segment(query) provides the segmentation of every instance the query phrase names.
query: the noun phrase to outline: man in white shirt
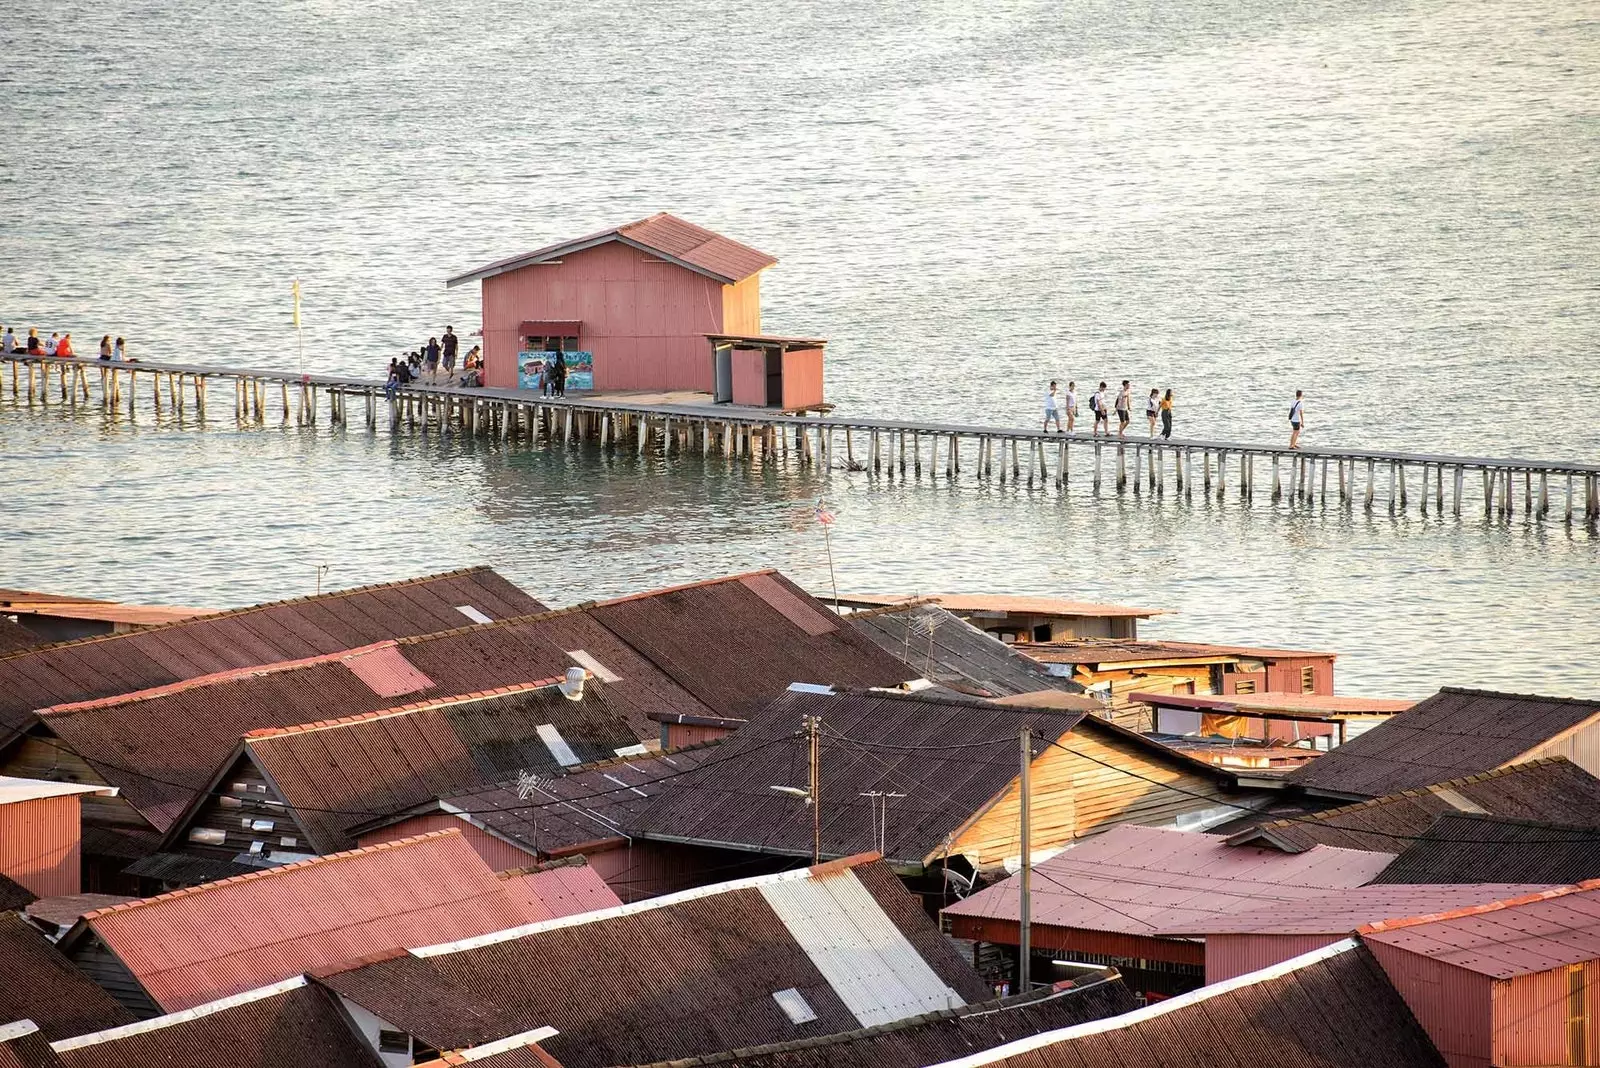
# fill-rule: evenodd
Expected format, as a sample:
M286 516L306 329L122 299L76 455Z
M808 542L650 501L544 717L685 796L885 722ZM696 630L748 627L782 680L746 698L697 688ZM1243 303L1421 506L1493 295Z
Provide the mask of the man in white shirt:
M1067 417L1066 429L1069 433L1073 432L1078 409L1075 381L1069 381L1065 398L1065 406Z
M1299 449L1299 438L1304 426L1303 403L1303 391L1297 389L1294 402L1291 407L1289 417L1291 428L1291 436L1289 444L1290 449Z
M1109 438L1109 413L1106 393L1107 383L1102 380L1097 391L1091 398L1091 406L1095 417L1093 432L1095 436L1099 434L1103 425L1106 434Z
M1057 382L1053 379L1049 384L1048 391L1044 401L1044 423L1043 432L1049 433L1051 420L1054 420L1058 432L1062 430L1062 426L1058 401Z
M46 356L55 356L57 352L59 342L58 339L58 334L53 332L46 342L44 350Z

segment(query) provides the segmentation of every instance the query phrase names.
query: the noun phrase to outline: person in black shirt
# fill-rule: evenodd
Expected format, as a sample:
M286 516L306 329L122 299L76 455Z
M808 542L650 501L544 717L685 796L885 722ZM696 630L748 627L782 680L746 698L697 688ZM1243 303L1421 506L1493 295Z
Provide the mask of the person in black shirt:
M447 325L441 341L443 367L447 377L452 376L457 361L458 349L458 338L453 332L453 327Z

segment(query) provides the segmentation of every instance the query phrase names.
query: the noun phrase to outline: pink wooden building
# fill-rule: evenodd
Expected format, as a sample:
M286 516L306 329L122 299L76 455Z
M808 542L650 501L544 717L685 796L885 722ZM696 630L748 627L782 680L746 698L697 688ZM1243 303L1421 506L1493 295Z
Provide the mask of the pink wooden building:
M116 790L101 786L0 776L0 875L6 876L40 898L78 894L81 889L81 823L80 802L83 795L113 795Z
M823 340L762 335L759 275L775 258L669 214L660 214L492 263L447 280L450 287L481 280L486 386L535 389L549 353L561 351L569 368L568 388L604 391L698 391L719 401L793 410L822 406Z

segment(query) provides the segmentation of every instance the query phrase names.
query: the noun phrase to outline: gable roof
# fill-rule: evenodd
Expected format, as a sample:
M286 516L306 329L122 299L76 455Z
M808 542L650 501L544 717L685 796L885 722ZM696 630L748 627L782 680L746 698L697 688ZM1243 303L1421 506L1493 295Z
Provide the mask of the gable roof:
M5 616L0 614L0 655L34 648L48 643L48 639L43 638Z
M958 1007L849 1032L632 1067L637 1068L699 1068L717 1065L736 1065L740 1068L916 1068L976 1050L988 1049L1030 1035L1132 1011L1139 1004L1113 969L1103 977L1091 977L1060 989L1051 989Z
M461 942L423 948L347 971L318 977L332 990L438 1049L457 1049L547 1025L560 1032L542 1044L566 1068L596 1068L648 1059L680 1057L860 1028L986 998L986 986L890 871L870 857L854 857L813 868L704 887L586 915L531 925ZM797 1012L793 1019L774 995L783 994Z
M1153 639L1086 638L1041 643L1016 643L1016 648L1027 656L1044 663L1083 665L1108 665L1197 661L1215 662L1242 659L1334 659L1337 654L1331 652Z
M1521 820L1469 813L1449 812L1440 815L1420 839L1410 844L1373 883L1465 883L1476 882L1565 884L1600 877L1600 827ZM1589 817L1600 823L1600 811L1590 810Z
M223 671L326 654L406 635L423 634L457 626L467 620L457 606L470 606L495 619L545 610L544 606L484 566L447 573L249 607L135 631L64 642L0 656L0 727L18 729L32 722L35 709L148 689Z
M1362 940L1388 945L1499 980L1600 959L1600 880L1588 880L1578 885L1554 889L1517 898L1461 908L1441 914L1376 923L1360 928Z
M47 1039L66 1037L131 1021L132 1017L114 998L76 968L41 932L14 912L0 913L0 1021L33 1020Z
M452 287L516 270L609 242L620 242L726 284L736 283L777 262L776 258L664 212L488 264L448 279L446 285Z
M613 757L618 749L636 746L641 733L649 735L648 722L612 705L605 684L591 679L579 699L569 699L553 679L316 723L254 730L244 736L240 756L255 763L290 809L317 852L328 853L354 847L349 826L447 794L500 782L523 771L549 776L569 764ZM187 819L179 819L169 833L169 845L181 834ZM188 812L191 819L210 792L197 795ZM222 780L232 771L232 761L222 765ZM630 727L630 718L638 718L641 726Z
M452 829L300 862L90 912L62 940L67 953L91 932L114 952L157 1004L170 1013L255 988L314 968L347 965L368 954L446 936L460 937L510 927L533 918L524 895L511 895L456 829Z
M1600 702L1449 687L1290 773L1287 780L1305 788L1346 796L1376 796L1424 786L1447 779L1491 770L1520 759L1536 748L1600 715Z
M126 1068L131 1065L159 1065L165 1068L328 1068L381 1068L377 1057L347 1022L342 1011L328 992L298 977L160 1017L54 1042L51 1047L65 1068Z
M1130 1068L1159 1064L1166 1068L1252 1068L1256 1065L1314 1065L1318 1068L1444 1068L1445 1062L1368 950L1349 939L1273 966L1201 988L1122 1015L1039 1034L997 1048L942 1063L934 1068L975 1068L992 1065L1014 1068L1080 1068L1085 1065Z
M1042 665L943 608L931 603L915 603L853 613L847 617L849 625L922 677L952 689L978 697L997 697L1049 690L1082 693L1082 687L1066 678L1051 675Z
M1464 777L1348 805L1268 821L1238 831L1227 837L1230 844L1261 843L1293 853L1320 844L1397 853L1427 830L1441 813L1464 811L1535 820L1561 820L1583 812L1600 812L1600 779L1562 757L1550 757L1511 765L1482 774Z
M1268 849L1230 846L1218 836L1134 825L1121 825L1082 841L1033 867L1031 900L1033 924L1153 937L1167 927L1260 906L1275 908L1367 883L1393 859L1391 855L1320 846L1296 856ZM942 910L945 916L1017 921L1020 914L1019 876L1014 875Z

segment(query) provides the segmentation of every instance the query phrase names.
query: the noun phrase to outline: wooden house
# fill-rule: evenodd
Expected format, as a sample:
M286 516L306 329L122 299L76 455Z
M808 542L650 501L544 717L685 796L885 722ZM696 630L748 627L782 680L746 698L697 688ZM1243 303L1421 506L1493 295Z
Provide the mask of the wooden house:
M1150 707L1150 733L1209 738L1245 739L1324 750L1338 746L1415 705L1415 701L1340 696L1317 693L1266 693L1200 696L1195 694L1136 691L1128 695L1129 702Z
M1050 597L995 594L934 594L913 596L865 593L839 597L839 607L857 611L918 604L932 604L955 615L996 638L1006 642L1044 643L1088 639L1136 640L1139 621L1164 614L1162 610L1123 605L1086 602Z

